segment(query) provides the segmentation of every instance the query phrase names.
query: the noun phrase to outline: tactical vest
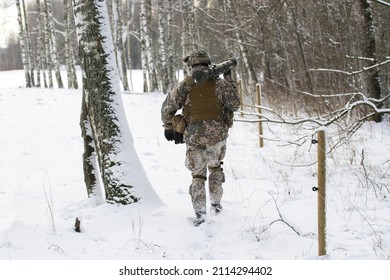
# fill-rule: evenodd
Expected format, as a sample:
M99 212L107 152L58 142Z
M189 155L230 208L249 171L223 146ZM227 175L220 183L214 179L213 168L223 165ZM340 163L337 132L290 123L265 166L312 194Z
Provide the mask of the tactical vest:
M223 106L216 96L216 80L210 79L201 84L196 84L191 88L187 94L187 100L183 109L183 114L188 124L196 121L205 120L222 120L223 110Z

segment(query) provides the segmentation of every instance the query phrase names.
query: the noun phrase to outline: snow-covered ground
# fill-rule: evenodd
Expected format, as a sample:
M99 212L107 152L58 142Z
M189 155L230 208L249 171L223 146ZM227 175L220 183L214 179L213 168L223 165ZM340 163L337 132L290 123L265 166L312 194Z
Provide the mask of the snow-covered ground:
M159 93L139 93L141 85L139 73L135 71L135 93L123 93L123 101L136 149L152 186L163 202L148 203L148 197L142 197L143 203L128 206L100 205L88 200L83 180L81 155L83 151L79 125L81 90L24 88L23 71L0 72L0 260L119 260L310 260L322 259L337 260L390 260L390 126L388 120L379 124L367 123L349 140L349 144L332 151L327 158L327 256L318 257L317 226L317 193L311 189L317 184L316 146L309 141L301 146L285 145L287 141L309 132L269 123L264 126L265 148L258 148L257 124L236 122L230 132L227 155L224 161L225 180L223 201L224 211L218 216L210 216L206 223L197 228L192 226L190 219L193 215L188 189L192 177L184 166L185 146L165 141L160 119L161 104L165 96ZM75 217L81 219L81 234L74 231Z

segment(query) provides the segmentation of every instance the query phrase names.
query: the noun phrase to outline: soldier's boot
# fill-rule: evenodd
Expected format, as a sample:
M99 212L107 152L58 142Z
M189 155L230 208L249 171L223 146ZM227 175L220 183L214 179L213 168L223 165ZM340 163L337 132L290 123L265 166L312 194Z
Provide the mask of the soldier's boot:
M203 223L205 222L206 218L206 212L196 212L196 216L193 221L193 225L196 227L197 227Z
M217 204L211 204L210 213L213 215L217 215L221 212L223 208L221 204L219 203Z
M196 217L193 221L194 226L198 226L204 222L205 222L206 216L206 198L205 183L206 177L198 175L194 175L193 178L192 183L190 186L189 192L192 200L193 208L194 208Z
M224 181L225 183L225 178L223 170L220 165L216 167L209 167L210 174L209 177L209 187L211 206L210 210L211 214L215 215L219 214L222 210L223 208L220 202L223 194L223 190L222 185Z

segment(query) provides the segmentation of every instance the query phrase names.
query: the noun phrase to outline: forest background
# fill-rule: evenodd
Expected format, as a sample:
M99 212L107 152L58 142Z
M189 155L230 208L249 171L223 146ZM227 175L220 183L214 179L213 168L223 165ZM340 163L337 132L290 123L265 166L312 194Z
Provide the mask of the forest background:
M230 57L238 57L239 64L234 74L241 83L248 106L255 103L255 87L258 82L267 94L264 104L286 114L304 113L310 115L330 112L349 101L360 98L358 94L353 95L344 93L363 93L367 98L383 99L390 86L389 54L390 50L390 5L385 1L372 1L364 0L342 1L332 0L320 1L308 0L302 1L280 0L276 1L262 0L249 1L221 0L188 0L184 1L168 0L159 1L145 0L131 1L107 0L118 66L124 90L132 90L130 69L143 69L144 92L160 91L166 93L171 90L176 81L176 71L182 69L187 70L181 59L196 49L206 49L215 64ZM53 78L59 87L65 87L58 70L64 64L68 72L68 88L78 87L73 68L80 63L71 0L45 0L27 1L2 0L1 11L7 12L17 7L19 31L15 33L3 34L6 38L6 46L0 50L0 70L26 69L26 87L53 87ZM367 107L363 106L353 111L356 116L367 116ZM376 121L381 121L381 115L375 115ZM313 95L322 97L313 99Z
M289 134L293 139L279 145L292 145L303 148L303 143L312 142L313 132L319 127L335 124L336 130L329 130L329 154L342 143L348 145L349 137L361 128L361 132L370 132L368 119L383 124L375 126L379 132L371 135L384 137L375 142L373 138L364 142L375 146L378 142L383 145L388 131L386 124L389 108L389 3L381 0L331 1L180 1L107 1L115 55L114 60L100 44L90 44L100 33L91 28L96 33L80 32L77 44L75 29L83 29L73 21L73 14L85 15L102 1L22 1L2 1L4 11L7 7L16 8L19 30L14 36L8 34L7 46L1 50L1 69L24 69L26 91L35 87L76 89L80 87L76 78L76 69L80 64L90 80L83 78L82 118L85 111L85 97L97 97L88 91L91 85L105 84L98 75L106 70L103 66L118 65L121 83L125 93L133 92L133 69L141 69L143 86L143 92L155 94L159 108L163 94L169 92L177 81L179 71L188 72L181 59L197 48L206 49L210 54L213 62L218 62L230 57L238 57L239 64L233 73L239 82L246 111L241 111L241 118L236 120L251 122L274 122L295 125L296 132ZM388 192L388 157L380 161L379 181L366 172L366 154L362 148L360 166L364 172L362 182L375 191ZM108 114L98 114L100 106L90 106L88 119L94 121ZM260 85L262 92L262 108L255 105L256 85ZM97 125L93 127L94 136L102 136L107 130ZM385 248L381 235L377 235L376 243L381 248ZM103 59L110 57L103 63L90 63L96 57ZM111 91L104 89L101 95L102 99L116 90ZM97 12L92 21L83 23L93 25L100 16ZM96 146L107 143L106 139L97 139ZM249 134L246 129L239 137L247 138ZM64 84L61 76L64 71L68 74ZM146 110L147 106L137 101L136 105ZM278 134L272 128L268 130L277 138ZM252 150L240 149L238 155ZM386 250L382 257L388 259L389 254ZM257 113L260 108L267 112L263 114ZM87 133L83 130L84 141ZM279 212L280 220L285 222Z

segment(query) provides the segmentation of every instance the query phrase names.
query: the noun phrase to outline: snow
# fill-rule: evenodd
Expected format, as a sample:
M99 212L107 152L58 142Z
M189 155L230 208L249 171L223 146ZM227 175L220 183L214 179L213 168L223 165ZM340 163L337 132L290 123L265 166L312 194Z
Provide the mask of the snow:
M311 189L317 184L316 169L317 146L308 141L300 145L286 145L287 142L309 133L298 128L269 123L264 125L265 148L258 148L257 123L236 122L231 130L224 166L227 181L224 185L223 212L217 216L209 216L206 223L197 228L192 226L190 218L194 216L188 190L191 178L184 165L185 145L176 145L165 140L160 119L160 108L165 96L160 93L139 93L142 87L142 74L137 71L133 72L135 92L122 94L125 111L136 151L152 187L159 197L148 200L148 194L144 195L140 203L127 206L103 204L87 199L82 170L82 143L79 119L81 104L81 90L25 88L23 71L0 72L0 260L390 260L390 205L389 201L390 171L390 126L388 120L381 123L367 123L344 145L330 153L327 158L327 256L318 256L317 229L317 193ZM74 232L75 217L81 219L81 233ZM266 139L281 139L284 141L270 141ZM326 129L328 135L332 132Z

